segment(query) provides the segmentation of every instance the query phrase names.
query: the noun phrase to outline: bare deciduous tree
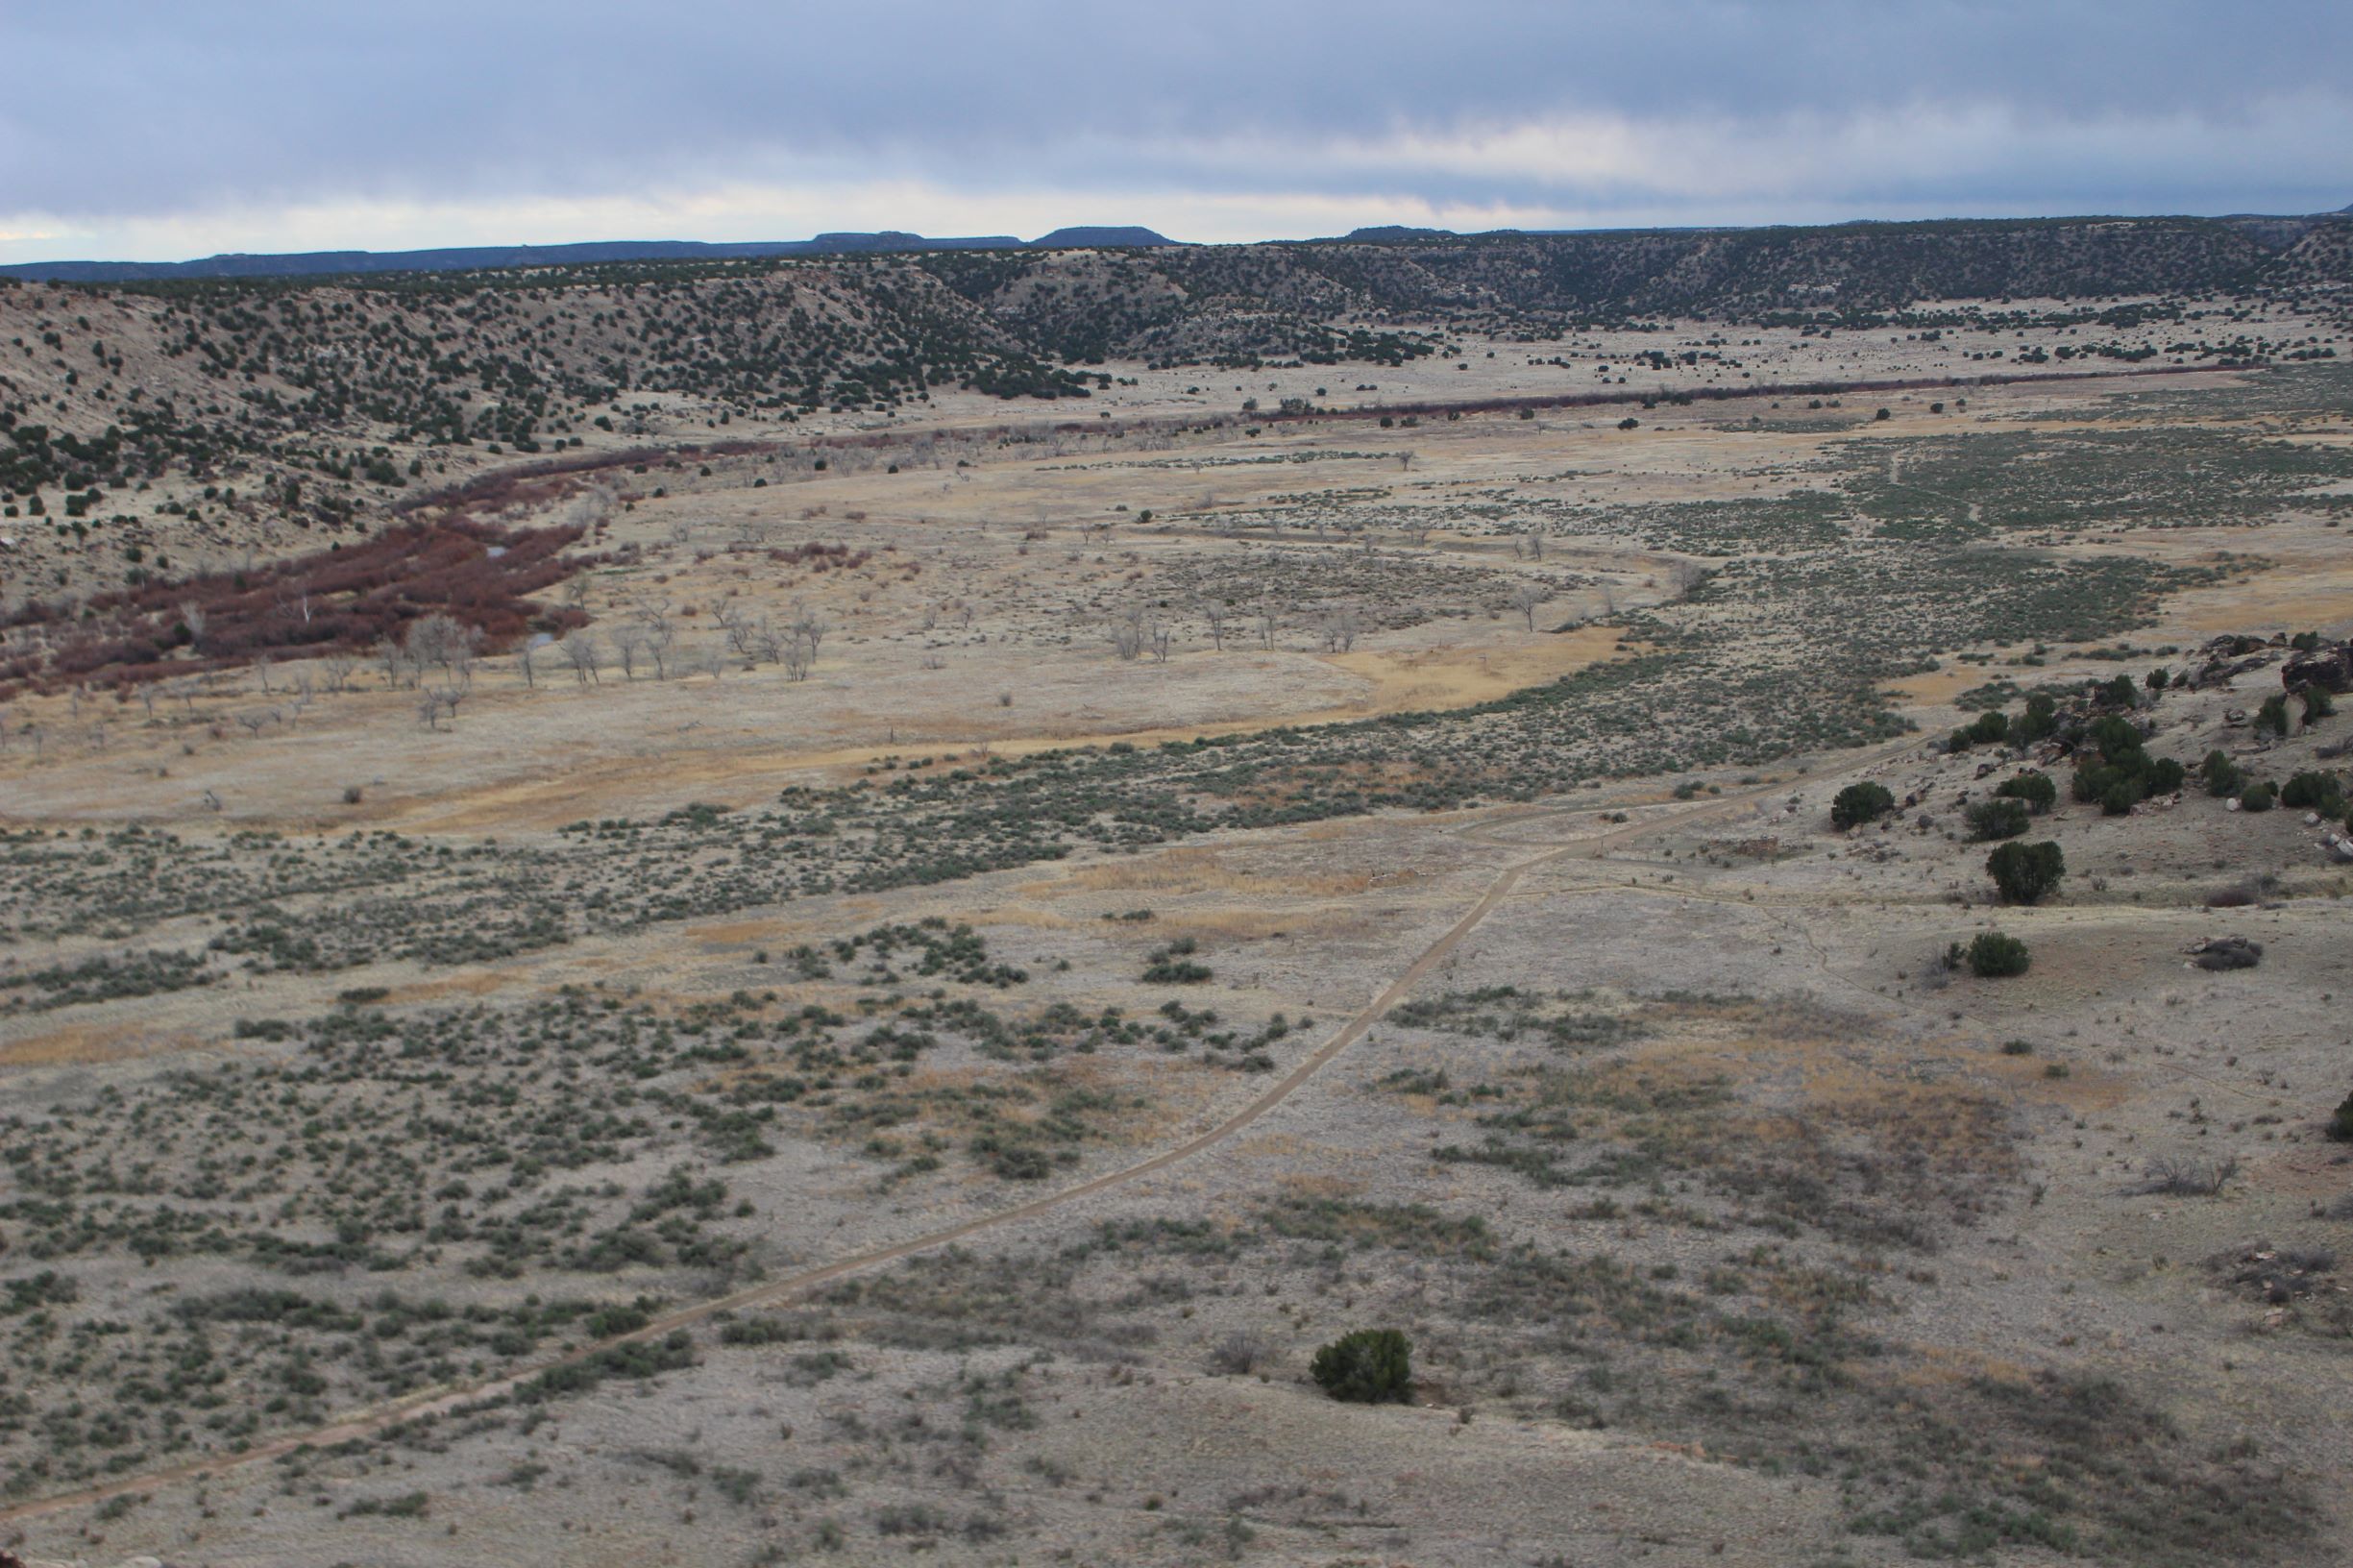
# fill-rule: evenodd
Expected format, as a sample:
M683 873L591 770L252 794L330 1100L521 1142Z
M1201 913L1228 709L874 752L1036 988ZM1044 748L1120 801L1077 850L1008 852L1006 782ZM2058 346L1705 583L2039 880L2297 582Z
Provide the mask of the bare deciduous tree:
M748 662L756 662L758 639L762 626L753 623L743 605L722 600L714 609L714 618L722 629L728 647Z
M1115 654L1122 660L1132 660L1140 656L1145 642L1142 609L1139 606L1130 606L1113 623L1111 636Z
M1231 607L1222 600L1212 599L1202 602L1201 611L1212 634L1213 647L1217 651L1222 651L1222 645Z
M444 612L434 612L410 623L404 634L404 649L421 671L426 666L438 665L460 679L460 665L469 665L481 638L480 630Z
M601 683L599 669L599 656L593 634L582 628L568 633L558 646L576 675L576 683Z
M1550 591L1538 584L1527 583L1516 586L1511 590L1508 601L1511 607L1522 614L1527 629L1531 631L1534 630L1534 616L1536 609L1550 599Z
M385 635L376 644L376 654L383 669L387 687L396 688L401 685L407 661L405 652L392 637Z
M797 604L791 629L794 635L807 642L810 659L814 662L822 640L830 628L813 612ZM966 625L969 620L969 612L968 607Z
M676 647L677 631L673 613L667 605L650 601L641 605L637 613L638 623L644 632L646 649L653 661L657 679L666 681Z
M636 663L645 650L646 634L641 626L625 622L613 626L609 633L609 642L614 654L622 665L626 679L633 680Z

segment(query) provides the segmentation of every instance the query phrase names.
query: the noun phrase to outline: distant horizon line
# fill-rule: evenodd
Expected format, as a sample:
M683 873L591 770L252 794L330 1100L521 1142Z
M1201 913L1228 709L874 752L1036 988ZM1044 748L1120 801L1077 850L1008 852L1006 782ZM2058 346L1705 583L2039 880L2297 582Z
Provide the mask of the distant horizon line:
M1181 248L1324 243L1426 236L1435 239L1647 233L1698 233L1983 223L2153 222L2292 222L2353 216L2353 206L2301 213L2226 212L2129 213L2087 211L2069 214L1891 218L1857 217L1817 222L1606 224L1554 228L1500 227L1476 231L1400 223L1360 225L1344 233L1197 242L1176 239L1144 225L1065 225L1030 240L1013 234L930 235L907 230L822 231L804 239L726 241L628 238L409 246L396 249L338 248L291 251L224 251L168 261L81 257L0 263L0 279L61 282L126 282L173 276L232 279L331 275L342 271L474 270L462 264L400 265L415 257L512 257L518 260L482 262L479 271L532 264L531 257L594 251L639 253L580 258L580 264L667 260L783 258L942 250ZM347 267L325 266L234 267L239 263L312 263L342 261L373 263ZM115 276L92 277L86 269L102 269ZM199 270L227 265L235 270Z

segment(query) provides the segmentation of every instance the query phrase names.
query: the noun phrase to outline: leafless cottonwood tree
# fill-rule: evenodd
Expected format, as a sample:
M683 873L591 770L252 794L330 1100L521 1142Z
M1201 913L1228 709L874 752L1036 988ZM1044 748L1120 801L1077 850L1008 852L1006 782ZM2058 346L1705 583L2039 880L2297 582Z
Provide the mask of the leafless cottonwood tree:
M518 647L513 656L517 669L524 678L527 689L535 689L534 646L527 640Z
M657 680L667 680L676 649L677 631L675 623L668 607L656 604L642 612L640 623L645 632L645 646L654 664Z
M386 687L396 689L404 683L404 675L408 663L405 651L390 635L380 637L376 645L375 653L383 670Z
M437 664L453 678L464 678L460 671L469 667L481 639L480 630L444 612L433 612L409 624L403 642L409 658L420 670Z
M601 683L599 669L599 655L593 635L583 627L568 633L558 646L574 673L577 684Z
M336 649L318 662L332 693L340 694L346 691L351 677L356 671L358 660L349 650Z
M723 601L714 607L713 616L722 630L727 647L750 665L757 662L759 639L765 623L754 623L745 607L737 603Z
M1318 630L1327 652L1349 652L1359 630L1359 613L1351 606L1338 606L1324 612L1318 621Z
M1139 606L1129 606L1113 623L1110 635L1116 656L1123 660L1132 660L1140 656L1145 643L1142 609Z
M1508 601L1511 607L1522 614L1528 630L1533 631L1535 610L1551 598L1549 591L1538 584L1520 584L1511 590Z
M1201 612L1212 633L1213 649L1221 652L1230 608L1224 601L1213 599L1202 601Z
M608 639L614 655L622 665L626 679L634 680L636 664L644 652L646 634L641 626L625 622L612 626Z
M792 634L807 643L810 660L814 662L823 639L830 629L818 615L801 605L796 604L791 629ZM968 608L966 621L968 625L969 613Z

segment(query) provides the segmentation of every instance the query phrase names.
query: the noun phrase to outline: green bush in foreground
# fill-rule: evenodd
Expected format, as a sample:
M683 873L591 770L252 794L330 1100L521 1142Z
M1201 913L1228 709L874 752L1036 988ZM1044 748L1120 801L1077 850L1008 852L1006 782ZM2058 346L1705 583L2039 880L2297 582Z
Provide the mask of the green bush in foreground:
M1895 808L1894 796L1884 786L1870 781L1849 785L1839 792L1832 801L1831 818L1834 827L1844 830L1875 821Z
M2031 962L2028 947L2022 941L1996 931L1981 932L1970 943L1963 956L1972 974L1980 978L2007 977L2026 973Z
M2332 1139L2353 1142L2353 1094L2348 1094L2336 1110L2327 1127L2327 1134Z
M1318 1349L1311 1362L1311 1375L1331 1398L1360 1403L1404 1402L1409 1396L1410 1384L1409 1342L1399 1330L1356 1330Z
M2034 844L2003 843L1987 857L1986 869L2005 902L2033 904L2055 889L2065 874L2064 857L2057 843L2047 841Z

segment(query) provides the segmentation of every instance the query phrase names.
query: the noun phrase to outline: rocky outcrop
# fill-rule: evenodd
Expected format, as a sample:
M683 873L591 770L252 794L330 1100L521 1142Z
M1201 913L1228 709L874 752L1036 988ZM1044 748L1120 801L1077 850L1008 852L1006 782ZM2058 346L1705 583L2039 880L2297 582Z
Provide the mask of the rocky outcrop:
M2343 694L2353 690L2353 641L2329 644L2292 656L2281 666L2281 680L2290 692L2298 692L2316 686L2334 694Z

